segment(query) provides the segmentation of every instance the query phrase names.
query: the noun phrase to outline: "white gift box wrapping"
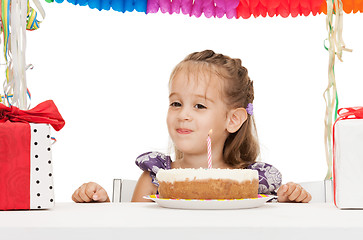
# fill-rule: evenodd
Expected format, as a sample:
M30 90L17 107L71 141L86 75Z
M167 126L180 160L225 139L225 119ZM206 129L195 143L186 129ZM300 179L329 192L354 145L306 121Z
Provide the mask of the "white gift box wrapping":
M11 154L12 158L3 163L5 174L0 177L0 183L5 184L3 186L5 191L0 194L4 194L0 200L0 210L25 209L46 209L54 206L54 189L53 182L52 159L51 149L52 141L50 135L50 125L48 124L22 123L25 124L29 124L31 133L30 134L30 156L25 158L31 162L24 163L25 167L18 163L12 165L7 163L21 154L22 149L19 147L14 149L10 143L3 146L2 152L7 155ZM11 134L7 134L11 136L7 136L2 135L1 137L5 137L7 142L12 142L16 138L12 138ZM29 194L23 195L24 188L28 191L29 187ZM24 186L24 183L29 183L29 186ZM17 204L17 201L22 202L22 204ZM11 129L7 132L12 133ZM27 202L24 206L23 202Z
M52 158L52 154L51 149L52 141L50 135L50 124L36 124L30 123L31 131L31 150L30 193L30 209L45 209L49 208L54 207L54 192L53 177Z
M333 171L334 177L334 201L336 206L341 209L358 208L363 208L363 191L361 190L363 182L363 119L346 119L335 122L334 130L334 167Z

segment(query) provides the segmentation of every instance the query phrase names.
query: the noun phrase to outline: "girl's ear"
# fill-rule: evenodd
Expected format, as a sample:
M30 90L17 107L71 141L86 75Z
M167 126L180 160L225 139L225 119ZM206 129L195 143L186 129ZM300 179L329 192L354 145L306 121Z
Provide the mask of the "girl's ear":
M233 133L237 131L247 119L247 112L245 108L236 108L238 109L233 109L229 111L227 122L227 130L229 133Z

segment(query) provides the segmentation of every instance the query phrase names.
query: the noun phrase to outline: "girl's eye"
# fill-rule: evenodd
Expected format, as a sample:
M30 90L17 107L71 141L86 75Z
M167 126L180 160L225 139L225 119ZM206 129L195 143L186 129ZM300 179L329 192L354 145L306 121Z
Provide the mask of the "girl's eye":
M181 103L177 102L173 102L169 105L172 107L180 107L181 105Z
M206 109L207 107L201 104L197 104L196 103L195 108L200 109Z

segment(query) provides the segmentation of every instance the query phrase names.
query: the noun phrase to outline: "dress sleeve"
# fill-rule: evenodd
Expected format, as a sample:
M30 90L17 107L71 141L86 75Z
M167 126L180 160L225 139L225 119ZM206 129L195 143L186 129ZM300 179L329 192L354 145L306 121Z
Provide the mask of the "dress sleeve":
M143 154L138 157L137 158L135 162L136 164L141 170L145 171L149 171L152 179L152 183L156 185L157 186L159 185L156 179L156 174L159 170L160 169L170 169L171 160L170 157L162 153L156 152L148 152Z
M273 166L269 164L261 162L257 162L251 165L247 168L250 169L257 170L259 175L259 194L276 194L277 189L281 186L282 180L282 176L279 170Z

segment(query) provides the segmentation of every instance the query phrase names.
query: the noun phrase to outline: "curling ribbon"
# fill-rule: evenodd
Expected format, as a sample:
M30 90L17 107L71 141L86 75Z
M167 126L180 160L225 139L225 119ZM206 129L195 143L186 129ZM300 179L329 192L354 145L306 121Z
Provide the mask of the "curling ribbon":
M13 209L30 209L30 155L31 149L30 145L31 135L29 123L44 123L52 125L57 132L64 126L65 122L58 110L53 101L49 100L42 103L30 110L21 110L13 106L10 107L0 104L0 162L0 188L2 192L0 195L0 209L4 210Z
M342 37L343 23L342 19L343 17L343 5L341 0L328 0L327 3L327 12L326 25L328 33L329 48L325 48L329 51L328 78L328 85L324 93L324 99L326 104L326 108L324 121L325 125L324 136L324 141L326 157L326 160L328 168L325 180L331 179L332 175L333 153L333 123L336 118L336 114L338 107L338 96L336 84L334 68L335 64L335 55L342 62L342 52L347 51L351 52L352 50L345 47L345 44Z
M11 5L10 0L3 0L1 3L1 19L4 38L4 56L7 67L5 72L4 95L0 94L0 103L6 104L9 106L15 104L24 109L27 108L26 94L30 99L30 93L26 86L26 79L25 70L29 68L25 66L25 30L37 30L41 21L39 21L37 12L29 5L29 1L23 1ZM40 0L33 0L34 3L43 19L45 18L45 13L39 1ZM8 44L10 40L13 44ZM13 10L14 14L10 14ZM18 44L22 44L20 48ZM13 55L13 58L8 57Z
M10 4L10 0L2 0L1 3L1 19L2 27L1 25L3 35L4 43L4 58L6 63L8 63L8 51L9 31L9 26L10 18L9 20ZM7 99L7 95L9 95L9 92L5 91L4 95L0 95L1 96L0 101L2 103L6 103ZM5 73L5 75L6 79L4 85L6 85L9 81L9 71L8 66L5 72Z
M39 24L42 22L37 19L38 15L37 13L31 6L30 8L29 0L27 3L27 22L26 29L29 30L35 30L39 28ZM44 21L45 16L45 12L40 3L39 0L32 0L39 11Z

